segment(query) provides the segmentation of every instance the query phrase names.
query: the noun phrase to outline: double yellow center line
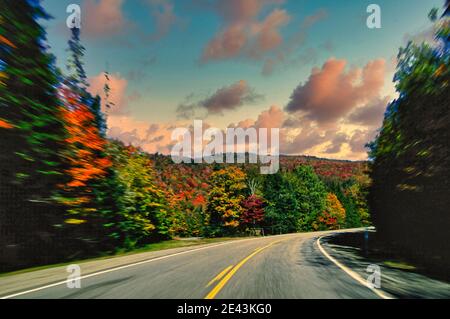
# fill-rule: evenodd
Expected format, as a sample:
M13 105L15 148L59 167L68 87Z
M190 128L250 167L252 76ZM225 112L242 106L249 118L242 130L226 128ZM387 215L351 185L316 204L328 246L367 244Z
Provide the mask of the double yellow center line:
M212 280L208 283L207 287L209 287L216 282L219 281L219 282L204 299L214 299L217 295L224 287L228 282L235 274L238 270L252 258L261 252L274 245L285 240L287 240L283 239L272 243L266 246L257 249L251 254L245 258L235 266L229 266L219 274Z

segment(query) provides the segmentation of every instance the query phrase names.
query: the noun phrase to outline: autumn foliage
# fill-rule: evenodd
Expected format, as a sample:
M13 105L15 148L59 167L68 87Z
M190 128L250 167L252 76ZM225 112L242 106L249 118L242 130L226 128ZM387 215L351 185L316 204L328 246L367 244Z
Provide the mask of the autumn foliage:
M335 194L328 193L326 199L326 205L325 209L318 217L316 221L313 226L315 230L335 230L343 228L345 225L346 212L344 208Z
M107 174L106 169L110 167L112 163L108 157L102 156L107 142L100 134L99 130L94 124L95 116L87 105L80 101L80 96L68 87L61 88L61 98L65 103L65 107L62 108L62 115L67 133L67 137L65 141L68 145L65 157L69 164L69 169L65 172L70 176L70 180L64 187L67 191L87 187L90 180L102 178ZM87 189L85 192L90 193Z
M247 187L245 182L246 174L240 169L233 166L229 166L217 171L212 174L210 179L212 185L208 195L207 213L210 220L209 222L210 234L215 236L233 233L239 226L239 222L244 210L241 204L244 199L244 191Z
M264 219L264 215L265 213L264 209L265 205L264 199L260 198L257 194L252 194L246 199L241 203L244 209L243 215L242 213L240 224L241 224L241 228L245 229L246 228L250 228L260 226Z

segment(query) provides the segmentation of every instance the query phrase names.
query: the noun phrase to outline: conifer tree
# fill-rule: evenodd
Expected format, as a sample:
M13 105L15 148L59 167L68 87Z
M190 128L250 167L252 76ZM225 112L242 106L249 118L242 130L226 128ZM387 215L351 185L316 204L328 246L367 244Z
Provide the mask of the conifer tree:
M112 168L112 159L107 155L108 142L106 138L106 125L101 109L101 101L99 97L94 97L87 91L88 83L83 61L85 49L80 40L80 29L74 27L72 31L72 35L68 43L69 59L67 65L70 75L63 79L63 84L60 90L60 98L64 103L63 114L68 135L66 141L68 145L64 155L69 168L65 172L71 179L61 187L59 201L66 206L68 214L65 221L66 228L70 229L69 235L81 244L79 248L91 250L94 245L99 250L103 245L98 242L108 242L108 231L104 226L109 225L117 212L117 207L115 197L119 196L117 187L114 186L114 172Z
M44 28L39 24L39 19L46 20L50 18L38 1L24 0L10 1L0 0L0 25L0 166L0 232L2 237L0 241L2 245L13 244L21 249L21 254L38 250L41 243L48 242L53 235L54 225L60 224L60 214L53 199L54 192L58 185L64 182L61 154L64 148L65 131L61 120L60 107L56 91L58 83L54 62L54 57L47 52L46 35Z

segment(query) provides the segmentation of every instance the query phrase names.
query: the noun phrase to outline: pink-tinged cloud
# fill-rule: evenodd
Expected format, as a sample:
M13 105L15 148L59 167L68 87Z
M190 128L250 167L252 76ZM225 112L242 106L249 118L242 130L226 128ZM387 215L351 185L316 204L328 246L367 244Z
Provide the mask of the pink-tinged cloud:
M204 63L215 60L229 59L240 56L251 58L255 58L272 51L282 44L283 40L279 30L290 21L290 17L286 11L277 8L273 10L264 18L260 21L259 17L264 8L270 5L278 5L284 2L280 0L219 0L216 5L216 10L223 20L223 26L221 31L208 43L204 49L201 61Z
M275 128L279 128L281 129L285 120L286 115L284 111L279 107L274 105L270 107L270 109L261 113L255 123L256 128L266 128L270 129Z
M263 22L255 25L252 31L257 36L255 48L258 51L251 53L256 55L260 52L266 52L271 51L281 45L283 41L283 39L279 31L280 28L285 25L290 21L290 17L285 10L275 9Z
M155 22L155 30L149 37L150 40L155 41L159 40L168 34L171 30L171 29L179 20L175 13L174 8L174 3L170 0L146 0L146 1L150 7L151 15Z
M113 36L121 33L128 23L125 18L122 11L122 6L125 0L85 0L83 4L83 33L85 36L92 37Z
M249 119L227 126L231 128L254 128L258 130L264 128L280 128L280 150L281 154L309 155L323 157L329 157L345 159L363 160L367 158L365 146L376 135L376 128L372 127L349 130L344 127L337 126L332 128L321 127L305 117L295 119L295 127L286 126L288 115L279 107L273 106L258 115L255 119ZM108 119L108 135L112 138L119 139L125 143L140 147L150 153L160 153L168 155L176 142L171 139L173 130L177 127L186 127L192 132L192 122L158 123L151 124L123 115L110 115ZM204 130L212 126L204 122ZM205 140L204 146L209 142Z
M98 95L102 98L102 103L103 111L108 114L121 114L125 113L129 102L135 100L139 98L139 94L137 93L127 96L128 81L119 74L113 74L109 75L109 86L111 90L108 102L112 104L111 109L104 109L106 102L106 95L104 91L105 85L107 81L104 74L101 73L98 75L90 78L89 81L90 85L89 90L91 94Z
M156 153L169 154L173 145L177 142L171 140L173 130L178 126L166 123L157 123L151 124L126 116L108 116L108 137L120 140L126 144L129 144L141 148L145 151L152 154ZM180 124L180 128L185 125Z
M285 41L279 44L273 53L265 59L262 71L262 75L268 76L274 72L275 68L280 66L291 67L295 64L300 66L312 63L317 57L318 53L316 49L312 48L307 49L296 58L291 57L306 43L308 31L313 25L328 17L328 11L322 8L311 15L305 17L298 30ZM265 31L261 34L270 36L270 33ZM276 41L274 40L268 43L276 43Z
M232 25L227 28L219 34L212 40L208 44L204 50L203 54L202 61L205 62L212 60L218 60L231 58L239 55L246 45L247 45L248 39L246 28L244 25L236 24L237 25Z
M329 59L321 68L314 68L308 80L305 84L301 84L295 89L285 110L290 113L295 113L300 112L306 114L307 117L320 123L327 123L332 122L347 115L353 109L366 103L379 96L384 84L385 76L385 61L381 59L369 62L363 69L357 68L346 69L348 61L344 60Z
M245 23L251 21L256 18L264 7L268 5L278 5L284 3L284 0L217 0L215 5L217 13L220 15L228 22L241 22Z
M262 129L260 128L272 129L277 128L282 130L286 117L286 113L279 107L273 104L269 109L264 111L260 113L256 120L252 119L248 119L241 121L236 124L230 124L229 127L241 128L246 129L251 128Z
M327 10L323 8L322 8L313 14L306 17L304 21L303 20L302 28L309 28L315 24L319 21L324 19L328 17L328 15L329 15Z

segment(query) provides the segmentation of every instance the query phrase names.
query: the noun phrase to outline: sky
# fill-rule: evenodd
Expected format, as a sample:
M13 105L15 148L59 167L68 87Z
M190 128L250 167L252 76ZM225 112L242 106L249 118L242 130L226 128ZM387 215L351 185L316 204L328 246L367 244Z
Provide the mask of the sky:
M140 147L149 152L169 153L172 145L171 135L175 127L189 127L195 119L203 119L205 127L280 128L280 151L284 154L308 155L336 159L367 160L366 144L374 138L381 125L387 104L396 97L393 78L398 50L410 40L424 41L432 38L432 26L426 15L434 7L442 8L443 0L208 0L43 0L43 6L54 19L45 22L50 50L57 58L57 65L64 70L67 58L67 43L70 33L66 25L68 4L78 4L81 8L81 38L86 49L85 68L89 78L91 93L103 96L104 70L111 74L111 100L115 105L107 114L109 136ZM373 2L381 7L381 29L370 29L367 25L367 7Z

